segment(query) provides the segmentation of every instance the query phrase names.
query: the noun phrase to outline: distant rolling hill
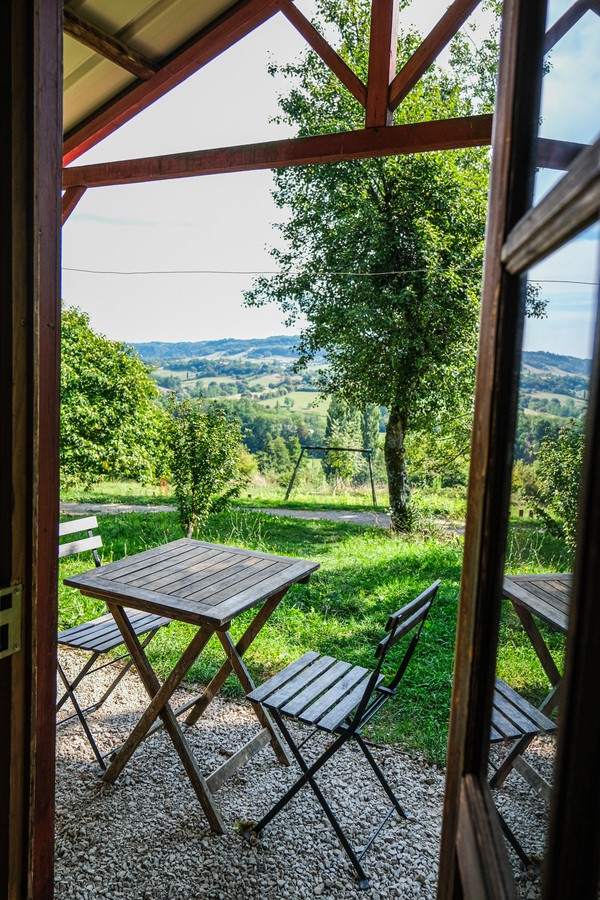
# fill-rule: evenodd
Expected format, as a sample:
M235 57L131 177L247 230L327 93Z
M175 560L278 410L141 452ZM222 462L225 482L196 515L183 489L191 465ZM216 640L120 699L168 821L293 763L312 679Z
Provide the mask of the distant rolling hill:
M589 376L591 369L591 359L584 359L568 356L559 355L544 351L524 351L522 354L522 363L542 370L552 368L559 369L565 373Z
M172 343L156 341L132 344L143 359L181 359L195 357L203 357L218 353L229 355L244 353L252 357L273 356L293 357L297 355L294 346L296 335L283 335L251 340L237 339L230 338L211 341L187 342L176 342Z

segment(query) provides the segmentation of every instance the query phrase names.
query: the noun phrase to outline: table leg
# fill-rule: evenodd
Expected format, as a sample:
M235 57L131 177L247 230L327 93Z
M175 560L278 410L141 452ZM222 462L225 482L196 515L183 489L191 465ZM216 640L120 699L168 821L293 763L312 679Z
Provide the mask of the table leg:
M241 657L237 651L230 636L227 632L217 632L216 633L234 669L247 695L256 688L250 676ZM285 747L281 742L273 721L265 708L259 703L251 703L259 722L271 733L270 743L280 763L290 766L291 760Z
M511 600L514 608L546 673L553 687L557 685L560 681L561 675L540 632L538 627L529 611L516 602Z
M185 721L185 725L194 726L221 688L233 669L231 662L227 659L205 689L196 703L192 708ZM241 657L245 653L272 613L286 594L287 588L269 598L264 604L240 639L235 646L237 654Z
M183 678L214 632L212 628L205 626L201 627L162 686L150 665L138 640L121 606L109 604L111 611L121 631L123 638L151 700L150 704L126 741L113 758L102 780L113 784L157 717L161 717L181 760L212 829L218 833L224 833L224 824L218 808L214 801L188 744L168 702Z

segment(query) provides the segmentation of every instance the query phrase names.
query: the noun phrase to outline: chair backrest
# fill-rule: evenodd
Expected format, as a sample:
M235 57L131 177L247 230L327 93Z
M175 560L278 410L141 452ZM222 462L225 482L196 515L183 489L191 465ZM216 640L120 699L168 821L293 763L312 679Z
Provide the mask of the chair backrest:
M58 558L66 557L87 551L92 551L93 556L96 567L101 567L101 561L96 550L102 547L102 536L93 534L93 529L99 527L95 515L91 517L59 523L59 538L68 535L75 534L87 531L87 537L67 543L59 544L58 551Z
M368 706L371 696L382 680L381 669L388 651L404 637L419 626L406 651L395 676L387 687L388 692L394 691L401 679L417 646L424 624L440 584L442 580L438 579L416 598L397 612L390 616L385 627L388 634L377 646L375 653L378 663L370 678L368 686L354 716L353 725L358 724L362 719Z

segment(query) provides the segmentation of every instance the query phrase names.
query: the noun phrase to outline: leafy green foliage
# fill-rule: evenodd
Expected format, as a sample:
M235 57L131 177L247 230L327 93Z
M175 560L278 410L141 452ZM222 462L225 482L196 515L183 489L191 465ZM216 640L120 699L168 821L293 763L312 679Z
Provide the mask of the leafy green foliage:
M126 344L114 341L94 332L90 325L89 316L78 308L62 308L61 427L60 467L62 485L88 485L104 477L134 479L146 483L161 474L163 462L161 415L153 402L158 392L149 369L139 358L135 350Z
M358 409L370 403L388 407L390 415L386 441L386 458L392 513L402 528L409 492L404 466L404 436L409 431L431 432L443 413L448 419L471 412L489 162L487 149L472 149L277 170L275 174L275 202L291 214L279 227L287 248L271 251L282 274L257 280L246 301L253 306L276 301L287 316L287 325L308 320L298 340L298 370L325 350L328 364L319 371L319 387L324 394L337 393ZM293 80L293 88L281 101L282 120L297 127L299 136L363 127L364 110L311 51L298 64L282 67L283 74ZM471 114L472 103L464 97L460 78L431 68L398 109L394 120L397 124ZM337 32L337 50L363 80L367 77L369 3L359 0L346 3L317 3L320 19ZM399 66L404 64L416 46L416 34L399 35Z
M344 448L358 448L362 446L361 435L357 413L342 399L334 394L328 410L325 434L325 446ZM332 485L334 495L338 489L343 488L357 472L361 461L361 454L336 450L324 454L322 466L328 480Z
M238 495L245 480L240 471L241 427L239 421L227 415L226 411L212 403L205 411L186 400L178 404L172 399L170 404L169 435L169 459L171 476L177 500L180 524L187 537L191 537L194 530L205 523L210 513L219 511L226 507L230 499Z
M537 475L540 487L536 510L551 534L563 538L571 549L575 549L579 488L584 441L584 432L580 423L572 421L556 431L550 432L543 439L538 459Z

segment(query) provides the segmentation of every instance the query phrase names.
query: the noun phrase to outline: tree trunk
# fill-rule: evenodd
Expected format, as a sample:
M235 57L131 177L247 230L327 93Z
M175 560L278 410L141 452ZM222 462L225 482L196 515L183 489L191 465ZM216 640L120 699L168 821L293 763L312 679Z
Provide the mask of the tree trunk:
M408 532L411 530L412 518L410 507L410 488L405 463L405 448L404 444L406 429L406 414L400 410L396 405L390 409L385 438L385 458L388 481L392 530Z

